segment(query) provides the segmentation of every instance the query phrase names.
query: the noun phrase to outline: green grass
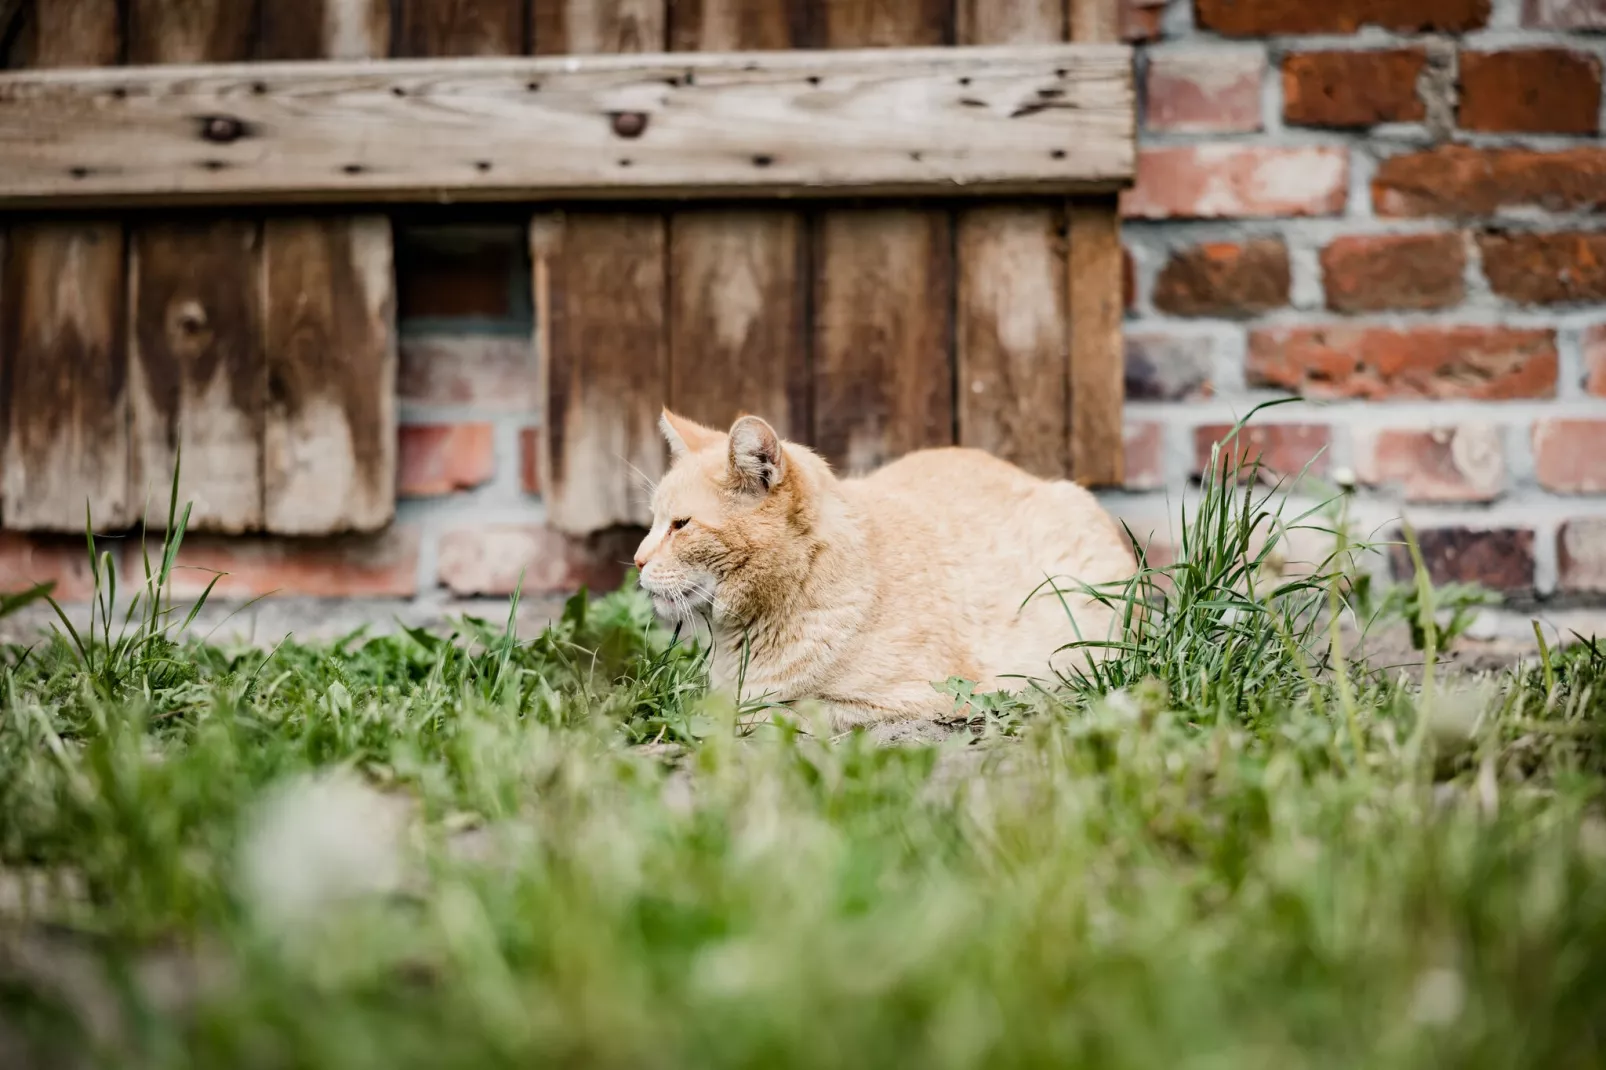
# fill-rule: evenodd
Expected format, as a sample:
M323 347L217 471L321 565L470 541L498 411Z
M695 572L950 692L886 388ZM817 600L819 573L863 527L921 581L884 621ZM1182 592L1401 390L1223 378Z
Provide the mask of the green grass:
M1606 648L1585 641L1486 681L1387 675L1330 648L1327 609L1354 600L1342 555L1297 581L1271 576L1262 535L1294 526L1264 492L1207 482L1186 561L1107 597L1156 601L1100 670L991 698L950 681L970 720L947 744L888 748L857 734L829 741L703 697L703 656L659 631L635 594L579 599L541 636L516 638L506 623L464 619L452 635L417 632L263 650L195 643L162 589L164 552L136 588L146 613L107 612L91 635L63 633L0 657L0 1045L30 1043L36 1065L295 1067L685 1066L1588 1067L1606 1056ZM1413 594L1434 652L1433 591L1423 583ZM162 969L203 982L159 984Z

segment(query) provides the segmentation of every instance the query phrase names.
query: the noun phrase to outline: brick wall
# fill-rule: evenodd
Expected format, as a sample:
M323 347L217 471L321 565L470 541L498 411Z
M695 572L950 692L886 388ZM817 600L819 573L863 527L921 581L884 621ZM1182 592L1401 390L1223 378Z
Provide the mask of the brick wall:
M1129 518L1159 518L1204 459L1218 434L1257 400L1294 394L1306 400L1263 413L1254 439L1269 465L1293 472L1320 449L1315 471L1356 485L1358 526L1388 534L1402 514L1419 527L1430 568L1440 580L1478 580L1522 602L1606 603L1606 141L1601 137L1606 1L1574 0L1184 0L1133 9L1126 30L1140 44L1141 144L1138 182L1123 203L1131 279L1127 329L1127 492L1109 498Z

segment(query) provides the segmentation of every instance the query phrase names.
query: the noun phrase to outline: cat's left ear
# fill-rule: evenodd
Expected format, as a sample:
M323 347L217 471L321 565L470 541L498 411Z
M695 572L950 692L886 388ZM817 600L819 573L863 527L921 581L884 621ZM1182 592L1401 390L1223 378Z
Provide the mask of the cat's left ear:
M757 494L767 493L785 478L786 460L781 440L770 424L757 416L743 416L734 423L729 432L729 463L732 476L744 489Z

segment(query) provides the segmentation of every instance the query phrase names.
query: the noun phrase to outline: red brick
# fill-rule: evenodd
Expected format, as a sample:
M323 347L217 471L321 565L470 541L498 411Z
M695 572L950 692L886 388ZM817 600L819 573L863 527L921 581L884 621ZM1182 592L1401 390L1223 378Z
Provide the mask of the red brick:
M1462 51L1459 59L1460 81L1459 126L1471 131L1588 134L1598 132L1601 89L1601 63L1594 55L1551 47L1490 52Z
M1165 486L1165 423L1157 421L1129 421L1124 426L1125 486L1127 490L1150 490Z
M1175 401L1210 397L1214 392L1212 377L1212 341L1206 337L1157 331L1132 330L1124 333L1126 399L1137 401Z
M1263 329L1250 332L1247 375L1252 384L1292 390L1314 398L1406 398L1495 400L1554 396L1559 362L1552 330L1489 327L1403 328L1331 326Z
M19 593L40 583L51 582L55 584L52 595L59 603L89 602L94 596L94 585L86 539L82 536L63 536L0 531L0 592L7 594ZM115 557L123 552L126 539L97 540L98 548L113 551ZM123 588L128 586L128 578L122 575L122 564L118 561Z
M1438 309L1460 303L1464 293L1465 247L1460 233L1395 236L1349 236L1336 239L1322 250L1320 257L1327 307L1342 312Z
M1343 147L1319 146L1288 148L1211 144L1195 146L1150 148L1139 151L1136 185L1121 196L1121 211L1129 218L1216 218L1331 215L1344 210L1348 178L1348 153Z
M1523 11L1523 25L1537 28L1559 30L1606 30L1606 0L1526 0Z
M1507 208L1538 208L1555 212L1594 210L1606 205L1606 147L1590 146L1547 152L1518 148L1484 149L1461 145L1444 145L1433 149L1393 156L1380 162L1372 184L1374 209L1385 216L1488 215Z
M400 228L397 233L396 264L398 317L403 320L452 318L506 319L514 315L513 298L522 261L521 250L526 238L521 228L457 227Z
M1585 368L1584 389L1589 394L1606 398L1606 324L1596 324L1586 330L1583 339L1583 352Z
M394 526L379 534L311 538L189 536L184 539L173 579L175 593L184 598L200 594L216 572L226 573L213 589L215 598L252 598L271 594L345 598L374 597L410 598L416 594L420 533L410 526Z
M1258 459L1264 471L1275 476L1297 476L1303 471L1316 476L1324 474L1329 466L1330 429L1324 425L1294 424L1263 424L1246 426L1220 450L1219 461L1223 471L1235 471ZM1224 441L1233 428L1230 423L1198 426L1194 432L1194 475L1199 476L1208 469L1213 445Z
M1120 26L1122 39L1129 42L1138 42L1158 39L1162 34L1162 23L1166 0L1122 0L1120 14Z
M403 403L434 405L473 405L500 411L535 411L537 407L537 368L533 346L529 337L432 334L419 336L405 336L401 339L397 395Z
M1417 81L1426 63L1426 54L1421 48L1371 51L1330 51L1290 54L1283 60L1282 71L1285 122L1294 125L1330 127L1364 127L1387 122L1418 122L1426 118L1425 106L1417 91Z
M539 463L540 433L539 428L525 428L520 431L520 446L521 482L524 492L528 494L539 494L541 489L541 481Z
M1581 518L1567 521L1558 532L1557 543L1560 590L1570 593L1606 593L1606 518Z
M1417 532L1418 543L1430 578L1435 585L1477 583L1494 590L1514 594L1530 593L1534 583L1533 532L1527 529L1495 529L1485 530L1452 527L1423 529ZM1416 573L1402 534L1396 536L1402 544L1389 547L1394 578L1403 581L1410 580Z
M1532 435L1536 480L1546 489L1557 493L1589 494L1606 493L1606 419L1550 418L1537 421Z
M1290 283L1290 271L1286 247L1277 239L1260 239L1241 244L1227 242L1202 244L1175 252L1157 277L1153 299L1157 308L1174 315L1244 318L1287 305Z
M1232 133L1253 132L1261 129L1261 83L1265 67L1264 56L1258 52L1156 52L1149 57L1146 81L1145 127L1150 131L1174 133Z
M487 482L494 476L495 458L493 427L485 423L467 424L410 425L399 428L398 465L398 493L404 497L431 497L474 488Z
M1400 32L1461 32L1482 27L1488 22L1490 0L1330 0L1320 3L1309 0L1194 0L1196 24L1201 28L1231 36L1261 36L1295 34L1350 34L1364 26L1373 25Z
M1550 304L1606 301L1606 232L1570 232L1566 233L1489 233L1478 236L1485 274L1494 292L1510 300L1526 304Z
M575 539L540 524L484 524L447 531L439 543L438 581L458 596L508 596L518 587L522 573L522 593L533 595L567 593L584 586L599 590L617 588L641 534L617 528L586 539Z
M1359 483L1372 486L1399 486L1407 500L1414 502L1478 502L1494 500L1504 489L1506 468L1500 428L1483 423L1431 429L1387 429L1356 437L1356 467Z

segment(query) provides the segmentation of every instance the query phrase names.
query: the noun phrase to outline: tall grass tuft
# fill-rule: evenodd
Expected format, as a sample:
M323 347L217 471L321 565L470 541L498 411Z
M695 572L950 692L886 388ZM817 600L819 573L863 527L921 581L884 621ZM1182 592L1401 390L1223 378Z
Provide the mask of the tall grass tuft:
M1248 413L1212 451L1191 512L1185 502L1179 511L1180 545L1177 561L1160 567L1150 563L1145 545L1127 528L1136 550L1139 568L1127 582L1094 586L1055 578L1045 585L1061 597L1084 595L1116 612L1120 625L1114 637L1079 636L1062 650L1092 655L1056 672L1060 685L1084 699L1152 681L1163 683L1173 704L1242 717L1268 696L1292 696L1331 668L1333 653L1322 623L1326 612L1344 599L1354 556L1369 547L1349 542L1340 517L1344 501L1337 493L1300 512L1291 513L1284 481L1262 479L1264 469L1255 457L1234 470L1221 459L1263 405ZM1303 530L1331 540L1331 549L1293 576L1274 566L1284 558L1292 535ZM1292 482L1305 482L1309 465Z
M135 678L150 682L187 675L189 666L174 655L178 642L206 604L222 574L217 572L181 619L173 600L172 577L191 514L192 502L178 508L181 455L176 452L165 524L153 563L148 521L141 520L139 544L143 578L119 613L117 554L102 548L95 534L92 512L86 501L85 534L93 587L87 630L79 630L55 597L46 596L61 625L58 631L76 653L85 673L103 695L110 695Z

